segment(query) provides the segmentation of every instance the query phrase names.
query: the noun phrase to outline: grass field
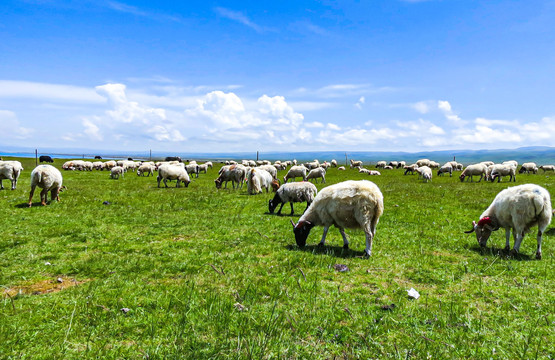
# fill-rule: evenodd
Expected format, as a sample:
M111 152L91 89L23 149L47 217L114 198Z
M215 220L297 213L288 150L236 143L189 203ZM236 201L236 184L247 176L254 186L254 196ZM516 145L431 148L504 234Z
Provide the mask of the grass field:
M26 208L34 159L19 159L25 168L16 191L0 191L0 359L100 358L105 359L236 359L392 358L555 359L555 265L555 228L550 224L543 243L543 260L535 260L535 230L524 239L518 259L502 254L504 231L494 232L485 251L480 249L473 234L463 234L508 183L462 183L455 177L434 177L433 183L423 183L414 176L403 176L402 170L382 171L382 176L369 177L353 171L328 170L327 185L350 179L368 179L376 183L384 193L385 211L379 222L371 258L363 258L364 232L347 230L351 248L343 251L340 232L331 228L325 248L317 247L323 228L313 228L305 249L296 247L289 216L268 215L267 203L273 194L247 196L245 190L215 189L216 168L194 180L188 188L157 188L155 179L126 174L124 179L110 180L108 172L62 172L67 190L61 193L61 202L41 207L37 190L33 208ZM555 175L517 175L516 184L535 183L544 187L555 197ZM409 299L406 291L412 287L421 293L419 300ZM333 266L344 263L350 271L338 272ZM295 210L299 215L306 205L297 203Z

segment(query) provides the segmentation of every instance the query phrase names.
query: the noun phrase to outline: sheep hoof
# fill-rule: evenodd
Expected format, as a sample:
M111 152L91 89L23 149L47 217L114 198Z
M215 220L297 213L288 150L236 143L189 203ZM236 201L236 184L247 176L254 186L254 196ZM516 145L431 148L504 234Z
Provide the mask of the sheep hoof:
M320 247L318 248L324 247L324 243L320 242L320 244L319 242L317 246Z
M541 260L542 256L541 252L537 252L536 254L536 258L537 260Z
M517 252L514 248L510 251L510 255L514 257L515 256L517 256L519 254L518 251Z
M343 249L349 249L349 246L345 244L343 247Z

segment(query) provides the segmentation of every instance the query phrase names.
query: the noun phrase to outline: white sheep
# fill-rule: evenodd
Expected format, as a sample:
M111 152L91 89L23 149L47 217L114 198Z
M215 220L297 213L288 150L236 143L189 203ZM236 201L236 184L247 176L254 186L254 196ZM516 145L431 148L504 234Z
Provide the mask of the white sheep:
M516 182L516 167L511 164L500 164L502 165L496 164L498 165L493 165L491 172L490 180L493 182L497 177L498 181L499 182L500 182L502 177L505 176L510 176L509 182L511 181Z
M405 165L404 168L405 170L404 175L407 175L409 172L412 176L418 167L418 165L416 164L412 164L410 165Z
M342 171L346 170L347 169L343 166L340 166L340 168L339 166L337 170Z
M249 195L255 195L262 192L262 189L265 188L267 193L274 179L272 175L267 171L263 169L259 168L251 168L248 174L247 190Z
M306 179L309 180L314 178L317 183L317 179L320 178L322 179L322 183L325 183L325 176L326 172L325 168L319 167L318 168L312 169L307 175Z
M119 179L120 175L123 179L125 171L125 170L122 166L116 166L111 169L110 170L110 177L113 179Z
M434 161L430 161L428 166L432 169L435 169L440 167L440 164L439 163Z
M350 167L353 168L357 167L361 167L363 166L363 162L361 161L355 161L351 159L350 160L350 165L351 163Z
M283 206L289 201L291 208L291 215L295 214L294 213L293 202L307 202L307 206L305 210L309 207L317 193L317 189L315 185L309 182L294 182L292 183L285 184L278 189L273 199L269 199L269 212L273 213L278 204L282 203L277 213L280 216Z
M100 161L96 161L98 162L93 162L93 169L97 170L101 170L100 171L104 169L105 165L105 163Z
M505 161L501 164L506 165L510 165L515 167L516 169L518 166L518 162L515 160L508 160L510 161Z
M17 185L18 178L23 170L22 164L18 161L0 161L0 190L4 189L2 182L2 180L6 179L11 181L12 187L11 185L11 190L15 190Z
M370 170L365 168L359 168L359 173L370 174Z
M155 170L155 165L151 163L144 163L140 165L137 170L137 175L140 176L145 176L145 173L147 177L151 175L153 176L153 174Z
M492 232L502 228L506 230L506 242L505 249L507 252L510 248L510 232L513 231L514 244L512 253L515 254L519 252L520 246L525 233L529 232L531 227L538 226L536 259L541 259L542 254L541 249L542 235L552 219L552 209L549 191L535 184L526 184L507 188L499 193L491 204L482 214L477 224L474 220L472 230L465 232L468 233L476 232L476 236L480 246L485 247Z
M419 161L418 159L416 163L419 167L422 166L429 166L430 164L430 160L428 159L419 159Z
M302 177L303 181L307 181L307 169L305 166L299 165L294 165L296 166L292 166L284 177L284 183L287 183L289 179L293 179L294 182L297 177Z
M471 182L473 182L473 176L481 175L480 176L480 180L477 182L481 182L482 178L486 175L486 171L487 167L483 164L479 163L479 164L468 165L459 177L462 183L466 177L469 177Z
M418 178L420 179L421 178L426 182L431 181L432 179L432 171L430 167L426 166L420 166L414 170L419 174Z
M396 161L390 161L388 164L388 166L391 166L393 168L397 168L398 164L398 162Z
M311 162L303 163L304 166L309 170L311 170L319 167L320 165L321 164L317 161L315 161Z
M404 168L405 165L406 167L406 162L404 161L399 161L397 167L398 168Z
M213 163L210 161L208 161L203 164L205 165L211 169L213 168Z
M376 227L384 209L383 196L379 188L372 182L366 180L356 181L350 180L323 188L317 195L312 203L301 217L296 225L292 222L294 229L295 239L298 246L304 247L311 229L315 226L324 226L324 232L319 245L323 247L329 227L334 224L339 230L344 240L344 248L348 248L348 241L343 228L360 228L364 230L366 237L366 244L365 253L369 256L371 255L373 238L376 233Z
M118 166L117 165L116 161L112 160L110 160L104 163L104 168L108 170L112 170L110 169L114 167L116 166Z
M216 188L220 189L223 182L225 182L224 188L227 188L227 182L232 180L233 189L235 189L235 183L237 183L237 187L241 186L242 189L243 184L246 174L246 167L242 165L238 164L236 165L228 165L224 166L220 169L218 178L214 180Z
M208 170L209 166L206 163L198 165L198 172L201 173L201 172L206 174Z
M199 174L199 165L195 163L192 164L184 165L184 167L188 174L192 176L192 174L196 174L196 178L198 178Z
M525 172L528 174L531 172L537 175L538 169L537 165L533 162L523 163L519 171L519 174L521 174Z
M162 165L158 170L158 174L157 179L158 187L160 187L160 183L163 179L164 184L166 188L168 187L167 182L168 179L173 180L177 180L176 184L176 188L180 187L180 182L184 183L185 187L188 187L190 180L189 176L187 172L183 166L173 165Z
M546 171L550 171L555 172L555 165L543 165L539 167L539 168L543 170L544 174Z
M449 173L450 177L452 177L453 167L451 163L452 162L447 162L438 169L437 175L440 176L446 173Z
M267 171L272 175L273 179L277 179L277 171L276 167L272 165L269 165L265 164L267 165L262 165L258 167L258 169L262 169Z
M385 161L381 160L383 161L378 161L375 167L378 168L383 168L387 165L386 161Z
M331 162L331 166L333 167L337 167L338 165L337 161L334 159L332 159Z
M63 180L62 175L58 169L51 165L39 165L31 172L31 188L29 198L28 206L32 207L32 200L36 186L42 188L40 194L41 204L45 207L49 190L51 194L51 201L55 200L60 201L59 197L59 193L62 189L62 184Z

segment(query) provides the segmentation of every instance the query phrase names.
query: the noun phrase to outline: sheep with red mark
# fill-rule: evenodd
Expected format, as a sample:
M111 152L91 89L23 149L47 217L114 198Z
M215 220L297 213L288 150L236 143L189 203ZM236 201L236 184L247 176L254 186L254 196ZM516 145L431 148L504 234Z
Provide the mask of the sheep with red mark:
M478 222L473 221L471 230L465 233L470 233L475 232L477 240L481 247L485 247L492 232L501 228L505 229L506 240L505 251L510 250L510 237L511 229L513 232L514 244L512 254L518 254L524 236L534 226L538 226L536 259L541 259L542 255L541 249L542 237L545 230L551 221L552 217L552 209L549 191L540 186L533 184L525 184L517 186L510 187L498 193L492 203L482 214Z
M344 231L344 228L363 229L366 236L366 243L365 254L371 256L373 238L376 233L376 227L384 209L383 196L378 186L371 182L366 180L356 181L350 180L326 187L317 194L314 200L296 224L292 223L296 242L299 247L304 247L309 233L314 226L324 226L324 231L319 246L325 245L325 238L330 226L333 225L339 229L344 241L344 248L348 248L349 243Z

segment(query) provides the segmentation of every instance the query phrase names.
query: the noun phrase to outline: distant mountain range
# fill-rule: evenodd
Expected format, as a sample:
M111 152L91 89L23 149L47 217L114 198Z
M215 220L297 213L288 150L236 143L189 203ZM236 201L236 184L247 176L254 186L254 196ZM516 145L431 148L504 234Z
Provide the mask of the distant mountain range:
M507 160L515 160L520 163L527 162L535 162L539 164L555 164L555 147L533 146L514 149L480 150L453 150L410 152L351 151L326 151L304 152L258 152L259 159L266 159L271 161L296 159L301 162L316 159L321 161L335 159L342 165L349 159L362 160L366 165L374 164L379 160L392 161L399 161L403 160L410 163L422 158L427 158L442 163L453 160L466 164L489 160L496 162L501 162ZM41 149L37 155L49 155L60 158L94 158L95 154L106 158L125 158L130 157L136 159L162 159L167 156L179 156L184 160L190 159L224 161L230 159L257 159L257 152L209 153L163 152L159 151L148 152L140 151L106 151L75 149ZM0 156L34 157L35 153L34 149L9 147L0 147Z

